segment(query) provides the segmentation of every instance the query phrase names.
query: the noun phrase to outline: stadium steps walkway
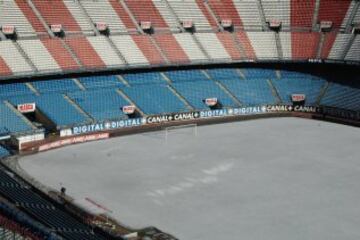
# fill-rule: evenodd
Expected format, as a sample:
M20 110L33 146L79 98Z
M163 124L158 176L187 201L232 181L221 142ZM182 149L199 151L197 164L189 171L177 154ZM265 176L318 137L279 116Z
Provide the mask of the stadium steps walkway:
M162 50L154 38L150 35L149 34L149 38L151 42L155 47L158 52L159 52L161 56L165 61L166 63L170 63L170 61L167 57L166 55Z
M321 101L323 97L326 93L329 87L330 87L330 83L326 81L324 85L320 90L320 93L316 101L316 104L319 105L320 105Z
M85 17L86 17L87 21L93 30L96 35L100 35L100 33L95 26L95 25L91 19L89 15L83 6L80 1L75 1L77 5Z
M129 65L129 64L125 58L121 53L112 40L107 36L105 39L106 39L106 40L110 45L113 50L118 56L125 64L125 65Z
M119 2L124 10L125 10L128 15L132 21L132 22L135 26L138 31L139 32L143 34L144 34L144 32L140 26L139 25L136 19L126 4L125 1L122 0L120 1Z
M39 96L40 94L36 88L29 82L25 83L25 85L33 92L37 95Z
M238 50L240 51L241 57L242 58L246 59L247 58L246 56L246 52L243 47L239 40L236 36L236 33L234 32L230 34L232 35L231 36L235 43Z
M348 43L343 50L343 55L341 56L341 60L344 60L348 53L351 47L355 40L356 36L356 34L351 34L351 37L349 41L348 42Z
M4 103L7 107L17 115L28 125L34 130L37 130L37 127L22 114L9 102L6 100L5 99Z
M21 47L18 42L14 41L14 45L25 60L29 65L34 72L38 72L38 70L35 65L31 60L29 57Z
M320 0L316 0L314 11L312 22L312 29L313 31L317 31L318 30L317 27L317 22L319 13L320 5Z
M352 24L355 19L356 14L360 11L360 1L355 1L354 6L351 13L347 23L346 24L345 31L346 33L350 33L352 29Z
M70 47L67 45L63 39L60 39L61 42L64 48L68 51L71 56L75 61L78 65L79 66L83 66L82 62L80 60Z
M127 96L121 89L116 89L116 92L127 101L132 105L136 107L136 109L143 117L147 115L136 105L134 101L132 101L132 99Z
M267 30L268 29L268 25L267 25L264 11L262 5L261 0L256 0L256 5L257 3L258 10L260 14L261 22L262 22L263 30Z
M275 35L275 39L278 56L278 59L283 59L283 54L282 47L279 35L279 32L275 32L274 37Z
M27 2L31 9L32 9L36 16L39 20L43 26L46 30L48 34L52 37L55 37L54 33L51 30L46 22L43 18L41 14L35 6L33 2L31 0L27 0Z
M316 57L317 59L321 59L322 51L325 39L325 33L321 32L323 33L320 33L320 38L318 43Z
M246 77L244 73L243 73L241 69L236 69L236 71L240 77L244 80L246 79Z
M164 1L165 4L171 14L176 18L178 25L181 30L181 32L185 32L185 30L182 25L181 22L181 21L170 4L169 5L168 1Z
M76 108L77 111L88 119L89 122L95 122L95 120L91 115L86 112L73 100L68 96L65 94L63 94L63 96L65 99L67 101Z
M276 75L278 79L281 79L282 75L281 77L281 71L279 70L275 70Z
M85 87L78 79L74 78L72 79L79 88L84 91L87 89Z
M209 7L208 1L203 1L203 3L206 9L210 15L215 21L218 28L219 29L222 31L224 31L224 30L223 26L219 23L221 19L218 19L217 17L210 6Z
M277 101L276 100L276 104L280 104L283 103L281 98L276 88L270 79L267 79L267 81L271 90L272 94Z
M130 84L120 75L116 75L117 79L126 86L130 87Z
M168 87L173 94L181 101L185 104L185 105L190 111L194 111L196 109L194 108L193 108L189 102L179 93L176 90L172 85L168 85Z
M205 49L202 45L198 39L195 35L196 34L191 34L191 36L195 42L196 44L200 49L203 53L206 58L210 60L212 59L210 55L207 53Z

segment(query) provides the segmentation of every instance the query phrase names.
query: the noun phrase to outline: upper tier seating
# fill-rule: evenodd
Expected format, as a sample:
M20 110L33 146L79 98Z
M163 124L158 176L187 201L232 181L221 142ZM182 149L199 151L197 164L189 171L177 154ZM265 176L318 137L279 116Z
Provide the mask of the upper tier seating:
M294 29L311 29L315 6L316 0L306 0L308 1L300 0L291 0L291 28Z
M31 72L33 70L32 69L26 61L18 50L15 45L12 41L0 41L0 56L13 73L16 74L27 72Z
M209 79L207 77L202 71L198 70L180 70L176 71L168 71L163 73L173 82L193 81L201 81L199 80L205 81Z
M243 29L243 24L238 12L232 0L210 0L208 1L207 1L209 6L214 14L215 14L217 20L220 22L223 20L231 20L234 28L241 29Z
M334 83L330 83L330 84L327 90L321 100L321 105L331 106L346 109L358 111L360 111L360 91L358 88L354 88L347 86Z
M185 112L190 110L185 105L169 88L167 85L157 85L150 84L148 85L135 85L137 86L123 88L122 90L131 100L135 102L142 112L149 115L155 114L174 113L181 112Z
M350 48L345 58L345 60L356 61L360 61L360 35L357 35Z
M305 103L307 105L313 106L318 104L317 101L321 90L324 85L325 81L320 79L315 79L311 77L307 76L297 76L293 74L289 77L283 75L281 79L272 79L272 82L277 90L283 103L288 104L292 104L291 95L294 94L305 94L306 98Z
M346 16L350 6L351 0L328 0L324 1L320 1L318 20L319 22L324 21L330 21L333 23L333 27L337 29L341 28L340 27L344 28L347 20Z
M351 36L351 34L337 34L336 39L333 45L328 58L331 59L342 60L344 52L344 51L350 40Z
M292 56L292 52L291 37L291 33L289 32L280 32L279 36L282 48L283 58L284 59L286 59L291 60Z
M87 122L89 119L85 116L72 104L67 100L65 98L62 94L56 93L52 93L50 94L46 94L39 96L34 96L28 95L12 97L8 100L15 106L19 104L30 103L36 103L36 108L42 112L54 123L59 127L61 126L65 126Z
M16 110L12 109L8 106L2 101L0 101L0 117L1 115L0 122L0 135L11 133L15 133L28 132L33 130L32 126L25 121Z
M269 22L273 20L280 21L281 21L282 29L285 30L289 30L290 28L290 8L291 2L286 0L278 1L280 0L262 0L261 3L264 10L265 18L267 22Z
M159 34L154 36L154 38L159 46L162 50L162 51L166 56L169 61L175 63L189 63L189 59L185 52L177 41L174 37L173 35L165 34Z
M165 0L152 0L153 4L154 4L169 28L173 31L180 31L179 23L176 17L172 12L168 6Z
M206 60L207 58L201 50L197 44L194 40L192 36L188 33L185 33L181 34L175 34L173 35L182 48L185 52L190 60L195 62L198 61L202 60Z
M174 11L178 18L180 22L187 21L192 21L196 30L200 31L204 30L208 30L212 28L210 24L205 16L202 12L197 3L195 0L185 0L181 1L175 0L168 0L168 2Z
M91 19L93 23L98 23L102 22L107 24L109 28L111 33L122 32L122 33L127 32L126 26L125 25L120 17L117 13L112 6L112 3L107 0L95 1L84 0L80 0L80 3L84 8Z
M224 90L221 89L217 84L212 81L206 80L208 81L179 82L176 82L172 84L177 91L182 96L186 99L188 103L198 110L209 109L209 108L205 103L205 98L217 98L219 103L224 107L233 107L237 106L237 105Z
M250 0L233 0L235 6L240 16L245 30L262 30L263 26L262 25L260 14L256 1Z
M218 38L226 50L227 54L234 60L238 60L244 58L246 58L245 53L242 53L235 39L236 38L233 34L226 32L220 32L216 34Z
M224 59L228 60L232 58L230 56L224 47L215 33L196 33L195 35L207 53L210 57L212 59Z
M68 96L78 104L82 109L94 119L100 121L110 119L118 119L127 117L121 110L123 106L130 105L126 100L122 98L120 94L113 89L100 89L96 90L80 91L69 93Z
M254 49L256 54L257 59L277 59L278 55L276 46L276 42L274 33L270 32L248 32L247 34Z

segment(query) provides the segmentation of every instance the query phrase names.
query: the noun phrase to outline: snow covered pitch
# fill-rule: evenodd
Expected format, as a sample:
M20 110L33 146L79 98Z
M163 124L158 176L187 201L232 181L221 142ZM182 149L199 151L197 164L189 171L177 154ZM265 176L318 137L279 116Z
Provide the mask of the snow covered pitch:
M87 197L111 210L113 216L123 223L132 227L143 227L151 225L170 233L182 240L207 240L212 239L237 240L241 239L252 240L325 239L329 240L350 239L359 240L360 234L360 129L331 123L295 118L281 118L277 119L265 119L197 127L196 132L191 128L177 129L167 132L166 137L164 131L134 135L66 147L22 158L20 164L22 168L41 182L59 190L61 186L67 187L67 193L82 203Z

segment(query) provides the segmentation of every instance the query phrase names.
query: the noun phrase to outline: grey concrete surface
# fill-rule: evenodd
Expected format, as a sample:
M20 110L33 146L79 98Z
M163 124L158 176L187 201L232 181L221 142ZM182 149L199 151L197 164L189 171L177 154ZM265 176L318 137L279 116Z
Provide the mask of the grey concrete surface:
M22 158L20 164L22 168L41 182L58 189L61 185L67 188L67 193L81 202L87 197L111 210L114 217L131 227L142 227L152 225L172 234L183 240L237 240L242 239L253 240L324 239L331 240L360 239L360 129L352 127L304 119L290 118L266 119L198 127L196 136L194 128L186 128L169 132L167 139L164 132L149 133L129 136L72 146Z

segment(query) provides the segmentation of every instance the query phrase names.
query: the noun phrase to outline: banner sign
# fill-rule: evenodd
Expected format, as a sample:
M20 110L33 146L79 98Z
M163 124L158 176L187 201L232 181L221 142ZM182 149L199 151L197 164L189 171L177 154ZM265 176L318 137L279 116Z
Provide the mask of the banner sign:
M147 124L151 124L167 122L176 121L188 120L195 119L199 118L200 116L199 112L191 112L189 113L182 113L166 115L150 116L146 118L144 122Z
M109 138L109 133L100 133L96 134L88 135L72 137L67 139L60 140L46 144L43 145L39 147L38 151L44 151L60 147L73 144L86 142Z
M266 107L262 106L264 107L257 106L259 107L246 107L240 108L220 109L204 111L201 111L200 113L200 117L202 118L221 117L229 116L244 115L248 115L264 113L266 112Z
M272 106L267 106L266 109L267 112L296 112L315 113L320 113L321 111L322 110L318 107L308 106L300 106L282 105L270 105Z
M2 32L6 35L13 35L15 32L15 26L11 25L3 25L2 28Z
M33 112L36 110L36 104L34 103L24 103L26 104L21 104L17 105L17 110L22 113L26 113Z
M292 101L295 102L301 102L305 101L306 96L304 95L306 94L292 94L291 97Z
M353 111L349 110L341 109L330 107L322 107L322 112L324 115L328 115L332 116L346 119L350 120L354 120L359 121L360 119L360 112Z
M143 125L143 121L142 118L133 118L135 119L130 119L115 121L104 122L91 124L73 127L72 130L72 134L74 135L87 133L94 132L109 130L131 127Z

